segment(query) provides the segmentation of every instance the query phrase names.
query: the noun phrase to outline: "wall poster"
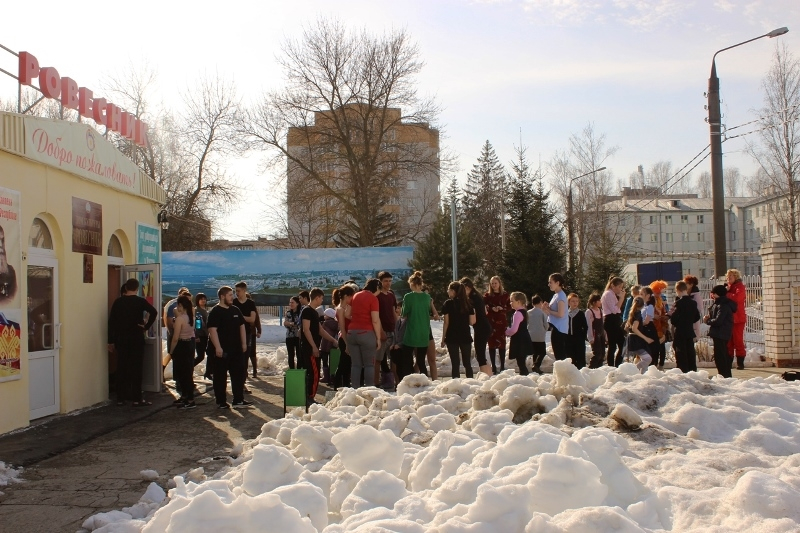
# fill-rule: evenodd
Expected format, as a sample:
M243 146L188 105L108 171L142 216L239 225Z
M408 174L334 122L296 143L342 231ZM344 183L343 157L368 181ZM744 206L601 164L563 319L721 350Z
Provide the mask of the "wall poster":
M20 195L18 191L0 188L0 382L20 379L21 333L20 327L22 307L19 286L22 273L21 260Z

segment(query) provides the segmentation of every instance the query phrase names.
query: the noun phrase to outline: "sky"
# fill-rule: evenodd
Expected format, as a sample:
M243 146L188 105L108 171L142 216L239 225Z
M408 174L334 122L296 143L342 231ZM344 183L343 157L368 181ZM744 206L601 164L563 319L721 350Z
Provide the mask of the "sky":
M378 33L404 27L419 46L425 66L418 78L419 93L435 97L442 109L437 126L442 129L442 146L457 156L456 178L463 184L485 141L490 140L503 164L513 161L515 146L525 146L534 167L545 164L558 151L568 150L570 136L590 124L618 151L605 163L615 179L626 181L641 163L646 169L660 160L671 161L677 171L709 143L705 94L713 52L786 25L791 32L775 39L765 38L718 55L716 63L721 87L723 121L729 128L755 119L762 104L761 81L769 67L777 42L785 43L796 56L800 52L800 3L795 0L502 0L354 1L170 2L105 3L101 9L63 9L63 2L37 1L37 12L51 14L32 19L28 8L6 7L3 19L18 18L20 23L4 24L0 44L13 50L33 52L43 66L55 66L61 74L98 93L104 79L134 65L147 64L159 73L153 99L179 111L182 95L200 75L217 73L234 81L244 104L258 101L266 91L280 88L285 81L277 61L283 43L300 35L304 27L321 17L335 17L356 29L365 27ZM265 154L255 152L229 161L229 172L241 189L242 202L228 213L220 214L217 236L238 239L271 232L264 215L284 185L279 174L261 169ZM724 165L738 167L745 176L755 173L755 165L743 151L749 136L724 143ZM14 98L16 81L0 76L0 98ZM0 68L16 72L15 58L0 49ZM711 168L707 159L693 174Z

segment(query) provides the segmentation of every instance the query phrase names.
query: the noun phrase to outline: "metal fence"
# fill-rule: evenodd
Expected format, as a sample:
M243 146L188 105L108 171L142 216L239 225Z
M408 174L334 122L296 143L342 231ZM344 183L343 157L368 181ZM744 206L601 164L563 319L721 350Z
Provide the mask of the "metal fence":
M746 313L747 319L744 336L746 348L758 352L763 355L765 351L765 345L763 311L763 288L761 275L748 275L741 278L746 288ZM712 361L713 357L709 348L714 345L707 336L708 327L703 325L701 329L701 336L698 340L697 349L698 361ZM704 310L708 308L712 302L710 295L711 289L716 285L725 283L725 278L713 279L714 278L700 280L699 287L703 300ZM796 302L800 309L800 301ZM800 342L800 335L797 340Z

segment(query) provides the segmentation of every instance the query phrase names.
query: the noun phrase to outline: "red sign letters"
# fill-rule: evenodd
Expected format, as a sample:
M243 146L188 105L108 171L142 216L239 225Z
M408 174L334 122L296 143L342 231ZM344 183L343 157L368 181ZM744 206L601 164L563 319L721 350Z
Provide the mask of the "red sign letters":
M138 145L143 147L147 146L147 125L136 117L102 98L94 98L92 91L84 87L79 87L76 81L68 77L61 77L54 67L40 67L37 58L28 52L19 52L19 80L22 84L32 86L32 81L38 77L39 81L39 88L45 97L61 100L62 105L67 108L77 110L80 115L119 133L124 137L134 141Z

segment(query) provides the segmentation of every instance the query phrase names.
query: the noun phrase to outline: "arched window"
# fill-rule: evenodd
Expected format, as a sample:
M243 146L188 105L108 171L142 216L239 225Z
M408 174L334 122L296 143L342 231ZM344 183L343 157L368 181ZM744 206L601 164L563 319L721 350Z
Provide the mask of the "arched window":
M112 234L108 244L107 253L108 257L112 257L123 258L123 253L122 246L117 236Z
M29 247L47 250L53 250L53 245L51 233L46 223L41 219L37 217L33 221L31 228Z

